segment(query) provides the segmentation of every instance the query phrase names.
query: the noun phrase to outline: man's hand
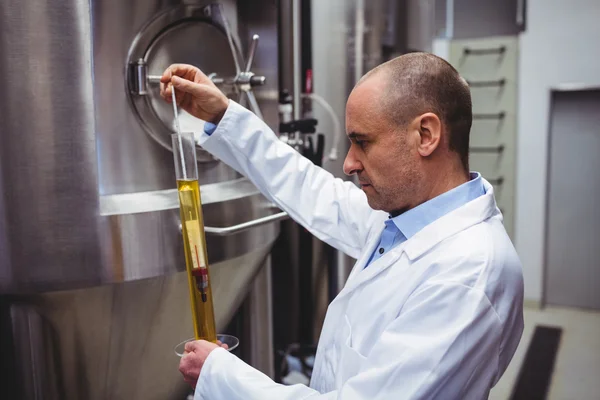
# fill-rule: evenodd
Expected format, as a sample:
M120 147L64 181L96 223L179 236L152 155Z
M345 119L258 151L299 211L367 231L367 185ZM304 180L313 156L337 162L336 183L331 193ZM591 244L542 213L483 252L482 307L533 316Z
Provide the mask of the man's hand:
M205 121L218 124L227 109L229 103L228 99L202 71L194 66L182 64L173 64L166 69L161 78L161 95L168 103L172 102L171 92L173 85L175 88L176 100L179 106L190 114Z
M195 388L203 366L211 351L212 351L220 346L226 349L229 347L225 344L221 344L221 342L217 340L217 344L202 340L186 342L184 355L182 357L180 363L179 370L182 374L185 382L189 384L193 388Z

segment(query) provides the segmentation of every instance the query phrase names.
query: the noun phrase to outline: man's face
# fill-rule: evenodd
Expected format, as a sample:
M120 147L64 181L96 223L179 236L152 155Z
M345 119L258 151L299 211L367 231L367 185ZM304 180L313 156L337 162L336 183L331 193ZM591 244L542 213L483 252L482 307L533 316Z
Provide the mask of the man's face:
M417 151L418 133L411 131L411 127L399 127L393 123L386 113L382 100L385 90L385 80L380 73L369 78L354 89L348 100L346 108L346 129L351 145L344 163L344 172L348 175L356 174L362 189L366 195L370 206L374 209L388 212L401 211L413 206L415 196L422 177L422 172L419 167L420 157Z

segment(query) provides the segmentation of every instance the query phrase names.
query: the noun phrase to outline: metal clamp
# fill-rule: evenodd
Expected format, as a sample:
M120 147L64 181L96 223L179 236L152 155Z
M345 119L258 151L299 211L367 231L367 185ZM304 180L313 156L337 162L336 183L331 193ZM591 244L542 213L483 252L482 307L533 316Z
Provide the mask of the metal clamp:
M140 58L135 64L130 64L129 69L130 80L133 93L139 95L147 95L147 85L148 81L147 72L147 64L144 59ZM158 82L160 82L160 77L158 77Z
M506 46L503 45L497 48L477 49L473 49L466 47L465 47L463 51L464 55L485 55L496 54L503 55L506 51Z
M149 84L160 84L161 76L157 75L148 75L147 72L148 67L146 62L142 57L135 63L129 64L129 70L128 72L131 91L134 94L140 96L144 96L148 94L148 88Z
M480 147L470 147L470 152L477 153L496 153L500 154L504 151L505 147L504 145L498 145L500 146L491 147L493 146L488 147L484 146Z
M264 217L251 221L228 227L223 228L204 226L205 233L214 235L219 236L227 236L231 235L253 228L263 225L268 223L275 222L289 218L289 215L285 212L281 212L279 213Z
M477 114L473 114L473 120L491 120L493 119L502 120L505 118L506 114L503 110L502 112L496 113L487 113L489 114L483 113Z
M484 81L467 81L467 84L471 87L493 87L497 86L502 87L506 84L506 78L502 78L498 80Z

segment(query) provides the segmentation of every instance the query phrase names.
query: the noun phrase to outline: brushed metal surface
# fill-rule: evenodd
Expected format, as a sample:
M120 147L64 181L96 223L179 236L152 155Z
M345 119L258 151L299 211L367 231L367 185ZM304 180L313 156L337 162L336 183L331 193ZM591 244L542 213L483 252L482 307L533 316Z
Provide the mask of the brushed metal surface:
M177 205L172 200L175 184L172 154L144 131L128 102L125 80L127 54L136 35L156 14L184 3L202 5L209 1L145 0L68 0L37 3L9 0L0 2L0 73L6 78L0 96L0 366L11 373L0 374L1 397L24 399L181 399L189 392L181 380L172 346L192 335L186 277ZM222 329L239 306L279 232L279 224L270 224L223 238L207 237L218 328ZM204 212L206 224L217 227L236 225L276 213L269 202L246 184L241 184L239 175L219 161L200 164L200 182L208 191ZM222 1L235 33L254 28L251 19L260 14L261 40L255 64L261 66L272 91L277 81L276 19L267 19L253 8L264 6L273 16L274 2L264 0L239 10L233 0ZM272 128L277 124L276 101L260 104ZM159 57L166 63L168 51Z
M2 387L2 398L14 399L75 400L135 399L152 400L183 400L190 389L182 380L178 368L179 359L174 352L175 345L193 335L186 273L179 273L174 275L85 289L20 297L12 302L10 313L15 333L10 344L15 354L17 381L5 382L5 376L0 376ZM270 249L269 245L259 247L241 257L211 266L211 273L217 329L222 331L251 288L254 278L259 272ZM3 330L2 337L5 343L7 336Z
M12 0L1 3L0 72L5 76L19 76L27 79L9 79L0 94L0 169L2 188L0 238L0 293L27 293L80 288L131 279L146 278L174 271L178 238L176 203L155 208L145 202L143 211L134 208L129 215L121 208L109 216L102 211L108 200L130 196L132 201L165 191L153 199L172 199L175 182L171 152L159 145L144 130L128 102L128 92L124 84L128 52L138 32L157 15L181 8L182 1L70 1L38 6ZM267 21L262 13L248 9L238 10L234 1L225 1L225 13L236 32L253 18L257 19L264 39L256 54L256 63L273 87L277 74L276 62L267 62L276 56L276 18ZM248 202L240 201L206 208L215 227L233 226L272 214L254 190L247 191ZM157 32L162 39L147 37L155 69L180 60L173 59L193 50L197 44L189 45L181 30ZM216 261L237 256L257 243L257 236L265 243L274 240L279 228L266 226L252 234L248 232L220 240L212 239ZM222 163L217 161L199 164L201 186L240 180L240 175ZM206 200L218 202L220 197L241 198L242 194L230 194L232 183L211 191ZM199 41L203 31L189 22L175 23ZM198 43L198 56L186 61L200 61L218 49ZM276 104L270 103L265 108L276 126ZM276 16L272 2L265 2L269 15ZM164 249L164 256L149 258L144 255L155 253ZM216 57L214 67L227 62ZM209 1L192 2L200 7ZM222 34L225 53L229 48ZM207 35L209 41L216 41L215 36ZM166 39L164 47L157 45Z
M104 282L117 282L148 278L185 270L183 243L179 229L180 219L179 208L154 212L116 215L109 216L102 227L103 253L103 264L106 265ZM278 211L260 194L229 201L207 204L203 208L205 226L227 227L274 214ZM272 223L225 237L206 235L209 262L213 264L247 253L258 247L272 244L279 232L279 224Z
M175 209L179 207L179 201L177 189L170 189L166 190L100 196L100 212L102 216L129 214ZM201 197L203 205L233 200L255 195L260 193L256 187L246 178L233 180L200 186Z
M65 286L91 285L99 283L101 273L98 234L98 189L93 100L90 10L88 1L66 0L58 7L50 2L39 3L9 0L0 2L0 75L5 77L0 94L0 165L3 201L0 213L6 234L0 247L8 250L8 256L3 260L0 293L16 288L23 292L57 284Z

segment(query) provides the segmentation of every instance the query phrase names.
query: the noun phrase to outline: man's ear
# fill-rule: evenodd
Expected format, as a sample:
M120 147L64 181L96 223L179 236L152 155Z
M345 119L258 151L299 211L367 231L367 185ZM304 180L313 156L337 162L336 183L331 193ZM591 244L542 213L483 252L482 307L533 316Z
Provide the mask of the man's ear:
M442 127L441 121L436 114L429 112L417 117L415 124L420 134L420 140L418 144L418 151L421 156L426 157L430 156L438 147L441 141Z

